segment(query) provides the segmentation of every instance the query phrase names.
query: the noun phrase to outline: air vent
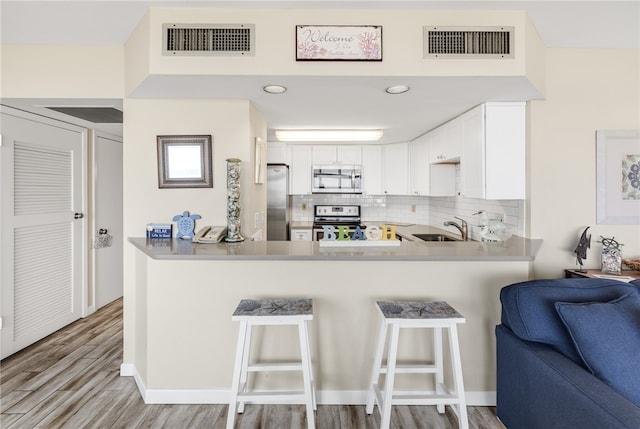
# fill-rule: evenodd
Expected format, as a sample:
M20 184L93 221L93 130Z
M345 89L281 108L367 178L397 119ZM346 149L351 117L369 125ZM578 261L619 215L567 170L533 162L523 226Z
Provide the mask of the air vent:
M255 26L251 24L163 24L163 55L193 55L236 56L254 56Z
M424 26L424 58L514 58L513 47L514 27L444 27Z

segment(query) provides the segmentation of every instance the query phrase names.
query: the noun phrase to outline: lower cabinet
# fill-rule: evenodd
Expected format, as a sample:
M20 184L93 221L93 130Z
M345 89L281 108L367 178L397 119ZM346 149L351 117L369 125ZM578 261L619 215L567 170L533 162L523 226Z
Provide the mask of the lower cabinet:
M290 232L291 240L292 241L312 241L312 229L308 228L292 228Z

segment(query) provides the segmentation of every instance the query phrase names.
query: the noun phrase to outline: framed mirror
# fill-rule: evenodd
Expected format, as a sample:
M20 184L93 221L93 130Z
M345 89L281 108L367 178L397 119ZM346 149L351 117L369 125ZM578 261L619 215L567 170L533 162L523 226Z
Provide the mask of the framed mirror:
M158 188L213 188L212 156L212 135L165 135L157 137L158 169Z

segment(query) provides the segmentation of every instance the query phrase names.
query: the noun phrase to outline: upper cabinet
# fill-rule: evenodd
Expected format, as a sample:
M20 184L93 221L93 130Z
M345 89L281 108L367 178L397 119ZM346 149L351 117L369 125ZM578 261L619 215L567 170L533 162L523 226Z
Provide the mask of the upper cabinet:
M362 193L370 195L382 195L384 190L383 187L383 149L382 145L362 145Z
M313 164L331 164L335 163L346 164L362 164L362 151L360 145L313 145Z
M429 150L429 135L424 135L409 143L409 187L410 195L423 196L456 196L456 166L452 163L439 163L429 164Z
M410 195L429 195L429 156L427 136L423 135L412 141L408 144L409 158L409 191Z
M427 137L429 142L429 162L433 163L456 162L460 160L462 149L462 127L457 118L427 133Z
M288 149L287 143L283 142L274 142L268 141L266 147L267 145L267 163L280 164L287 164L288 162L287 147Z
M307 194L311 194L312 172L312 146L295 144L296 145L289 145L290 175L290 184L289 188L292 195Z
M383 160L384 194L393 195L408 195L408 143L392 144L384 145L383 150Z
M524 199L526 190L526 126L525 103L519 102L506 102L504 103L487 103L477 107L459 117L462 127L462 152L460 164L460 195L469 198L494 199Z

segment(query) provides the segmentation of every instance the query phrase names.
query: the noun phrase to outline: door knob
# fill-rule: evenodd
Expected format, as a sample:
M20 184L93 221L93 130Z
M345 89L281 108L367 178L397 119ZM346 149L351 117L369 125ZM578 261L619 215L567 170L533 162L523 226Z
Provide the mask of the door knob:
M84 217L84 214L82 213L74 213L74 219L80 219Z

